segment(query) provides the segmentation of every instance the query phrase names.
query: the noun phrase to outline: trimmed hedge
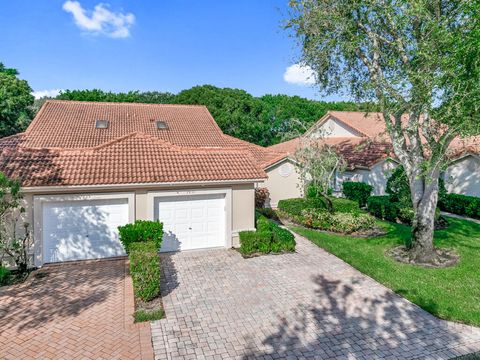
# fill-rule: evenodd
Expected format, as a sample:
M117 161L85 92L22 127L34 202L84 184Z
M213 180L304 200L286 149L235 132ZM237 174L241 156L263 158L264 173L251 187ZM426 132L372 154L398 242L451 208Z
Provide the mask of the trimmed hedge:
M8 285L10 281L11 271L5 267L4 267L0 265L0 286L7 285Z
M124 247L127 254L129 254L131 245L138 242L153 242L155 245L157 251L160 250L163 234L163 224L158 221L150 221L138 220L133 223L130 223L123 226L118 226L120 240Z
M158 253L158 248L155 242L152 241L148 242L134 242L129 245L129 249L130 271L132 279L135 298L144 301L149 301L160 295L160 259Z
M368 212L375 216L375 217L393 222L395 222L398 216L399 208L397 203L392 202L390 196L386 195L387 196L370 196L367 201L367 208Z
M357 201L360 207L364 207L373 190L373 186L363 182L357 182L347 181L343 182L342 191L345 197L350 200Z
M240 247L239 251L244 255L249 255L257 253L261 253L265 254L270 253L277 253L289 251L294 251L296 245L293 234L287 230L279 227L277 224L269 220L264 216L257 213L257 231L243 231L239 233L240 239Z
M455 214L462 215L474 218L480 218L480 198L476 197L457 194L450 193L444 196L439 202L439 206L441 210Z
M301 216L304 209L326 210L325 202L320 198L311 199L297 198L291 199L286 199L278 201L278 209L292 216ZM360 211L359 204L356 202L351 200L340 198L335 198L333 197L329 199L332 201L334 212L347 213L359 213Z

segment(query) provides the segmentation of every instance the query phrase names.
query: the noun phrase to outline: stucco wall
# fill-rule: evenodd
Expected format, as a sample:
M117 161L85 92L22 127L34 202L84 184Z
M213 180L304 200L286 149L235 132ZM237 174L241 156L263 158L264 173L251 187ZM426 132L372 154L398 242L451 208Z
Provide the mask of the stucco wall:
M341 123L330 118L323 123L316 131L312 133L312 137L356 137L361 136L355 130L348 127Z
M268 179L262 184L259 186L266 187L269 191L270 195L266 205L268 207L276 208L279 200L300 197L302 196L302 191L301 180L294 163L288 159L275 165L267 170Z
M480 159L475 156L468 156L451 164L444 173L445 185L448 192L472 196L480 197Z
M395 162L390 160L386 160L380 162L372 167L370 170L366 169L356 169L352 171L347 171L337 174L335 185L335 190L340 193L342 190L342 183L345 181L355 181L368 183L374 187L373 194L376 195L384 195L387 181L393 170L399 165Z

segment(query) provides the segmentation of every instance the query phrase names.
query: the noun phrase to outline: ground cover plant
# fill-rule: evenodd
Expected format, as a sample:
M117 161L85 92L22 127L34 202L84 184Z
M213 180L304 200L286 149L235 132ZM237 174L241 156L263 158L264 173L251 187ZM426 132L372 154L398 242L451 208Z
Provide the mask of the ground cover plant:
M374 279L431 313L444 319L480 326L480 271L480 225L464 220L449 218L449 229L435 231L435 247L452 249L461 256L461 260L456 266L447 268L428 268L400 263L385 255L388 250L405 243L410 235L410 227L400 224L385 222L379 222L379 226L383 227L389 232L383 236L360 239L354 237L322 232L293 225L291 229Z

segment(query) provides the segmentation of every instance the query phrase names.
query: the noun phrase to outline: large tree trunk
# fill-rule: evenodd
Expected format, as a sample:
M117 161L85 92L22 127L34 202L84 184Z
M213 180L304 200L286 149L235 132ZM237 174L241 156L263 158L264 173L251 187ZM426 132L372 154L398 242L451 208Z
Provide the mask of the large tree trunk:
M410 246L410 258L416 262L421 263L431 263L435 261L436 253L434 247L433 240L435 221L435 214L438 198L438 193L439 173L436 171L428 174L414 176L410 178L412 195L412 200L414 211L414 217L412 225L412 236Z

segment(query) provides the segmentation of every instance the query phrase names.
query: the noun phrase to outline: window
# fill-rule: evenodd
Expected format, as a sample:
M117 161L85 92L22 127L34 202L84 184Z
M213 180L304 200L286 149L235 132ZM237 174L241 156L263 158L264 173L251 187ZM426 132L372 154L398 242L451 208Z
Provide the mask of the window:
M161 120L157 121L156 122L157 129L161 130L166 129L168 129L168 126L165 121L159 121Z
M100 129L104 129L108 128L109 121L107 120L96 120L95 127L95 128Z

